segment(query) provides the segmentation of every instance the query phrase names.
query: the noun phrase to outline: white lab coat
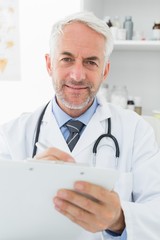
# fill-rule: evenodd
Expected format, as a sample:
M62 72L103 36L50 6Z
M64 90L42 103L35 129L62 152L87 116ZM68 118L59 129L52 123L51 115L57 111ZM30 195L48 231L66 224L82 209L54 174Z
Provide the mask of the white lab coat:
M99 105L95 113L83 133L72 153L71 153L78 163L85 163L92 164L92 160L93 156L92 151L93 145L96 139L107 131L107 119L111 116L112 134L117 138L120 149L120 157L118 160L118 168L122 173L119 181L114 189L119 193L121 200L122 208L124 212L126 225L127 235L128 240L160 240L160 155L158 146L156 143L153 130L146 121L130 110L125 110L107 103L103 99L98 98ZM24 114L18 118L2 126L0 130L0 158L11 159L17 159L21 160L32 156L34 138L38 119L43 107L31 114ZM51 104L49 104L42 121L40 136L39 141L48 146L54 146L70 153L69 149L58 127L51 110ZM111 139L107 138L102 140L98 148L97 161L97 166L115 168L115 145ZM80 240L101 240L101 233L94 234L84 231ZM120 239L120 237L113 237L108 235L103 239Z

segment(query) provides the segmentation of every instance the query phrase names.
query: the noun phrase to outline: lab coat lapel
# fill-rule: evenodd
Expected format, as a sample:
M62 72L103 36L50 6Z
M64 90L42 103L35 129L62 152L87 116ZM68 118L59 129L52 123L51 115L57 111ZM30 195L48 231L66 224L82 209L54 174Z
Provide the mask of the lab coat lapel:
M105 128L106 121L105 120L111 117L111 112L110 112L108 104L105 102L105 103L99 99L98 98L99 104L99 105L95 113L92 117L90 121L86 127L75 147L73 150L74 157L90 145L94 143L101 134L104 134L106 129ZM108 128L108 125L107 126Z
M69 152L69 149L59 127L53 114L51 108L51 103L46 110L46 112L43 119L42 124L42 132L40 135L41 140L42 138L42 143L49 147L55 147L63 150L64 151Z

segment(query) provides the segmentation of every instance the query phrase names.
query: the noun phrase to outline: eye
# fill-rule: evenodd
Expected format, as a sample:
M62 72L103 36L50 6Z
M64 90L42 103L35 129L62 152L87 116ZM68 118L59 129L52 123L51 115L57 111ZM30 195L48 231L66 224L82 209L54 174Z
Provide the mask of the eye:
M84 63L86 66L93 67L98 67L98 65L96 61L90 60L85 60Z
M64 57L66 58L62 58L61 61L69 63L69 62L73 62L74 60L73 59L69 57Z
M93 61L89 61L89 64L92 65L97 65L97 63Z

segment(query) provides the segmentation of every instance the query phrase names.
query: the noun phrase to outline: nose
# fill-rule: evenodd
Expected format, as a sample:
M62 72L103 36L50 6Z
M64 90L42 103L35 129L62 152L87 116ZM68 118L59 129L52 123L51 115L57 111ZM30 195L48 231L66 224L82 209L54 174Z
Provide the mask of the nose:
M86 76L86 72L84 67L83 64L84 63L79 62L75 62L75 63L72 67L70 73L70 77L72 80L79 81L85 80Z

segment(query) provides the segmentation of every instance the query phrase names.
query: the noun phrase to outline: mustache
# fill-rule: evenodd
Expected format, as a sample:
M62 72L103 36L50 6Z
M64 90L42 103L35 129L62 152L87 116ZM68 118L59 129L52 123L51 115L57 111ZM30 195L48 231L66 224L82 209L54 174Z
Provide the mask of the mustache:
M69 81L64 81L63 80L62 85L71 85L85 87L92 88L93 87L92 84L82 80L77 82L78 81L71 80L67 80Z

